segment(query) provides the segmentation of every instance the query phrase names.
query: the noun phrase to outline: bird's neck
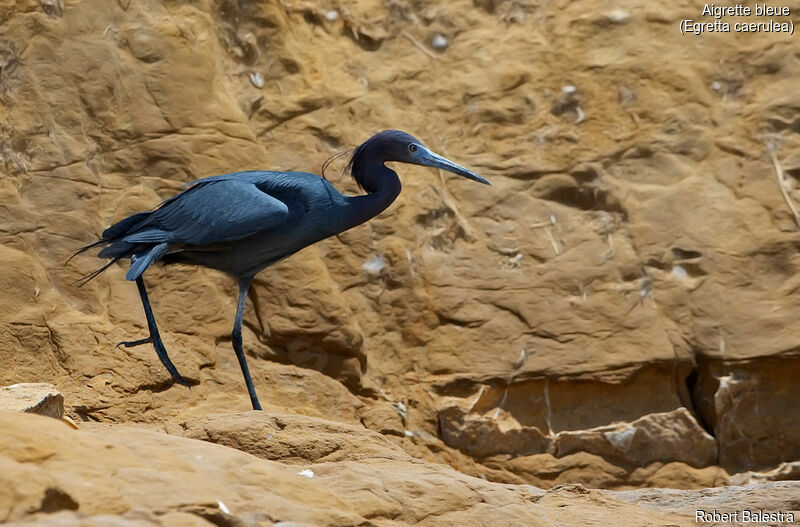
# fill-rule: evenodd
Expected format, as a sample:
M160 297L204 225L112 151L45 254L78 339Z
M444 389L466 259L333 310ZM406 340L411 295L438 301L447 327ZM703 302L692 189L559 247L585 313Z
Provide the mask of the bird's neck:
M398 196L402 188L400 180L396 173L381 163L374 165L368 176L370 185L364 187L368 194L364 195L346 197L350 214L347 229L361 224L378 215L392 204Z

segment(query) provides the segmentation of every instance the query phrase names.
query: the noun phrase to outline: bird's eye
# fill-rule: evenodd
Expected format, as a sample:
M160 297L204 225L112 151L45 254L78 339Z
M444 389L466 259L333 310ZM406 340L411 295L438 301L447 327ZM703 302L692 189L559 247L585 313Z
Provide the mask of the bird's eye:
M417 145L412 143L413 144L409 144L408 148L410 152L414 153L415 152L418 150L418 146Z

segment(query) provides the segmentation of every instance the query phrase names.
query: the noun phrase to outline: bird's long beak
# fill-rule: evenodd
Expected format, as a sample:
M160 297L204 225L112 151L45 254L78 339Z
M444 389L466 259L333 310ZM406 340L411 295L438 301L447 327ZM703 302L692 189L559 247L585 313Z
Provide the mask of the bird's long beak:
M491 186L490 182L467 169L421 146L415 157L420 165L433 167L442 169L472 180Z

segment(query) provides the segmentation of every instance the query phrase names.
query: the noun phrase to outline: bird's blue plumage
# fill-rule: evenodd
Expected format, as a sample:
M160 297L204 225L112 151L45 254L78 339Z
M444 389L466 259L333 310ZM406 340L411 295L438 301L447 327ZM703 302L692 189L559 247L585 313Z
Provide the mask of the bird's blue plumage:
M154 261L191 263L219 269L235 276L253 275L266 266L346 227L351 199L340 194L330 183L316 175L300 172L248 171L203 178L189 184L187 189L162 203L155 211L132 216L105 230L114 237L99 255L105 257L141 255L137 271L128 274L129 279L136 279ZM167 243L166 251L161 248L151 259L150 251Z
M126 233L125 239L130 242L161 243L200 245L241 239L263 230L276 227L288 219L289 211L287 205L247 179L232 177L228 179L208 180L200 182L168 201Z

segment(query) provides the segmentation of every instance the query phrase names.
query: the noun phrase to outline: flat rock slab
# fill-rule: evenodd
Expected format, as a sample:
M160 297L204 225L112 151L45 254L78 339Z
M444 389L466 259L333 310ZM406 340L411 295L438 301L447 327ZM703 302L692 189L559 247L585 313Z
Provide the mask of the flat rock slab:
M396 454L320 461L305 466L280 462L263 459L227 446L126 425L98 425L75 431L53 420L26 414L0 411L0 487L11 490L0 494L0 523L45 525L204 526L404 526L524 525L532 527L564 525L695 526L695 509L789 511L799 507L800 482L785 482L692 491L654 489L624 492L589 490L580 485L562 485L546 491L531 486L494 483L462 474L447 466ZM251 447L259 435L262 443L281 442L271 429L308 427L311 435L324 433L331 445L357 441L358 428L313 418L304 424L305 417L250 413L196 420L181 430L219 430L230 424L235 430L226 442ZM379 444L371 431L363 430L364 440Z
M613 495L579 488L546 492L530 486L494 483L465 475L445 465L406 458L377 458L316 463L305 468L260 458L229 447L125 425L99 426L74 431L53 420L27 414L0 411L0 488L12 489L0 494L0 521L42 525L215 525L270 526L276 524L328 526L403 526L524 525L532 527L551 525L693 525L693 518L681 513L662 511L615 499ZM335 422L326 429L333 436L339 426ZM353 436L355 430L341 430L347 436ZM250 416L235 418L254 422Z
M166 426L167 433L224 445L265 459L281 461L286 464L328 463L342 461L359 461L371 459L391 459L411 462L415 459L378 433L360 426L307 416L255 411L241 413L212 415L190 419L179 424Z
M0 388L0 409L31 413L61 419L64 415L64 398L54 385L46 383L20 383Z

